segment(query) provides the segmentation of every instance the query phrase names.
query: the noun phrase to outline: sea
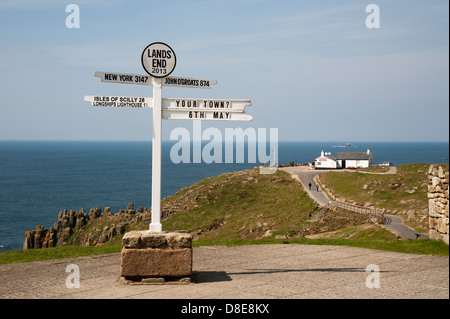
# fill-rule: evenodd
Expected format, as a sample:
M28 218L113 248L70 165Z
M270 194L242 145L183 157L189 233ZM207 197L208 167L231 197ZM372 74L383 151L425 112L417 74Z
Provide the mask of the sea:
M65 209L78 211L83 208L86 213L93 207L110 207L113 213L126 208L129 203L133 203L135 208L151 208L152 142L98 141L0 141L0 252L22 249L25 232L34 229L38 225L50 228L57 219L58 212ZM449 142L355 142L353 147L344 147L345 143L329 142L278 142L277 154L279 164L297 163L301 164L311 162L320 155L320 151L330 152L334 155L341 151L366 151L368 146L373 153L374 163L390 162L396 165L414 163L436 164L449 160ZM257 155L255 163L248 155L248 144L244 147L245 155L243 163L237 163L236 153L238 149L234 146L234 163L225 163L225 148L223 144L223 160L211 163L202 161L193 163L193 145L189 148L191 155L189 162L175 163L170 154L176 145L174 141L167 141L162 143L162 198L166 197L205 178L231 172L252 168L261 164ZM266 156L274 156L273 152L267 144L265 152Z

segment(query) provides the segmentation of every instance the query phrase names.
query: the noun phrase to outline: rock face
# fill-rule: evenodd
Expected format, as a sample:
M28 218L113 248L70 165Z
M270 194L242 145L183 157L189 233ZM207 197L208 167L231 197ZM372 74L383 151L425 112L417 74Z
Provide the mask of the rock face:
M37 248L35 249L53 247L55 246L57 234L54 228L52 226L49 230L45 230L43 226L36 226L36 230L28 231L25 234L25 241L22 249L28 249Z
M25 239L23 249L36 249L60 246L66 243L74 233L80 233L89 221L103 220L116 222L109 226L105 226L101 229L94 227L84 240L84 242L76 242L80 245L98 245L108 242L116 236L124 233L127 225L130 223L149 218L149 213L143 207L135 211L133 203L129 203L126 210L121 210L117 213L113 215L110 211L110 207L106 207L102 213L101 208L95 207L90 209L89 213L85 213L83 209L78 211L70 210L71 211L64 210L59 212L57 220L50 229L46 229L42 226L36 226L35 230L25 232Z
M429 209L429 238L437 240L443 240L448 246L449 242L449 202L448 204L449 196L449 169L442 165L431 165L428 171L428 177L429 183L428 187Z
M122 278L129 281L140 282L151 279L158 279L158 283L169 281L176 281L189 282L192 275L192 237L189 233L173 232L132 231L125 234L122 240L123 248L121 254L121 266L120 270Z

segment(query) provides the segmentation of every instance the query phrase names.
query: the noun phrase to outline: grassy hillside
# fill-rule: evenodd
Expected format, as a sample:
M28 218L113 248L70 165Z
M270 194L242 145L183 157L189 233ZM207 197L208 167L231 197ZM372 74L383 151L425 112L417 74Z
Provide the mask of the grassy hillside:
M403 218L405 223L415 228L419 231L426 231L428 226L428 220L427 216L428 208L427 186L428 184L427 173L429 166L428 164L409 164L397 166L397 174L367 174L359 172L330 172L321 175L320 180L339 197L359 203L370 205L375 207L387 209L389 213L398 215ZM370 172L378 172L379 168L364 170Z
M219 239L254 239L280 236L293 237L302 237L306 235L340 228L350 225L361 224L366 220L358 214L346 212L335 212L319 210L297 182L292 179L289 174L279 170L275 174L261 175L257 169L233 173L228 173L205 179L187 188L181 190L176 194L165 199L162 204L163 208L168 215L163 222L164 230L186 230L193 234L195 238L208 240Z
M366 217L354 212L338 211L319 209L311 198L307 196L300 184L291 178L286 172L278 171L274 174L259 174L259 168L255 169L223 174L205 179L188 187L181 189L177 193L161 200L163 229L167 231L185 230L192 234L195 240L259 239L264 238L299 238L309 235L360 225L367 222ZM117 224L125 225L125 231L136 230L146 230L151 220L151 211L137 211L132 214L127 213L103 215L99 218L88 222L81 230L74 232L67 242L68 245L86 245L121 244L121 236L116 236L104 243L105 234Z

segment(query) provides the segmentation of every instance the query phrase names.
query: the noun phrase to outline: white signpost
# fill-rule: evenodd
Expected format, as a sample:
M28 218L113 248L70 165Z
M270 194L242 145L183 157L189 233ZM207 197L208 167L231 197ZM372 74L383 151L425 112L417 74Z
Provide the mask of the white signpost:
M210 80L168 76L175 70L176 58L174 51L166 44L159 42L155 42L146 47L141 56L141 62L148 75L110 72L95 71L94 76L99 77L102 82L145 85L153 85L153 98L143 97L101 96L85 96L84 100L90 102L92 106L109 107L120 107L153 108L152 165L152 219L149 229L153 232L162 232L161 217L161 151L162 129L162 119L179 120L252 121L252 116L245 114L245 107L252 105L251 100L225 99L162 98L162 86L209 89L213 85L217 84L217 80Z

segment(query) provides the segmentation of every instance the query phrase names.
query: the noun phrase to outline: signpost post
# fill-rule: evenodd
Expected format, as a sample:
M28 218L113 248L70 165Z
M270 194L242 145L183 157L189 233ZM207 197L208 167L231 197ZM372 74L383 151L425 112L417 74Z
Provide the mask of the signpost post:
M104 82L126 84L149 85L153 86L153 97L93 96L85 96L85 101L90 102L92 106L111 107L153 108L152 160L152 192L151 197L152 219L148 229L152 232L162 232L161 215L161 154L162 132L162 119L179 120L252 121L252 116L245 114L245 107L252 105L251 100L225 99L162 98L162 86L208 89L217 84L217 80L200 79L169 76L176 67L176 56L171 47L164 43L156 42L147 46L142 53L141 58L142 66L148 74L137 74L95 71L94 76L98 77Z
M149 227L150 231L157 232L162 231L162 225L160 220L161 216L161 154L162 150L161 146L162 142L162 93L161 78L153 78L153 125L152 148L152 219Z

